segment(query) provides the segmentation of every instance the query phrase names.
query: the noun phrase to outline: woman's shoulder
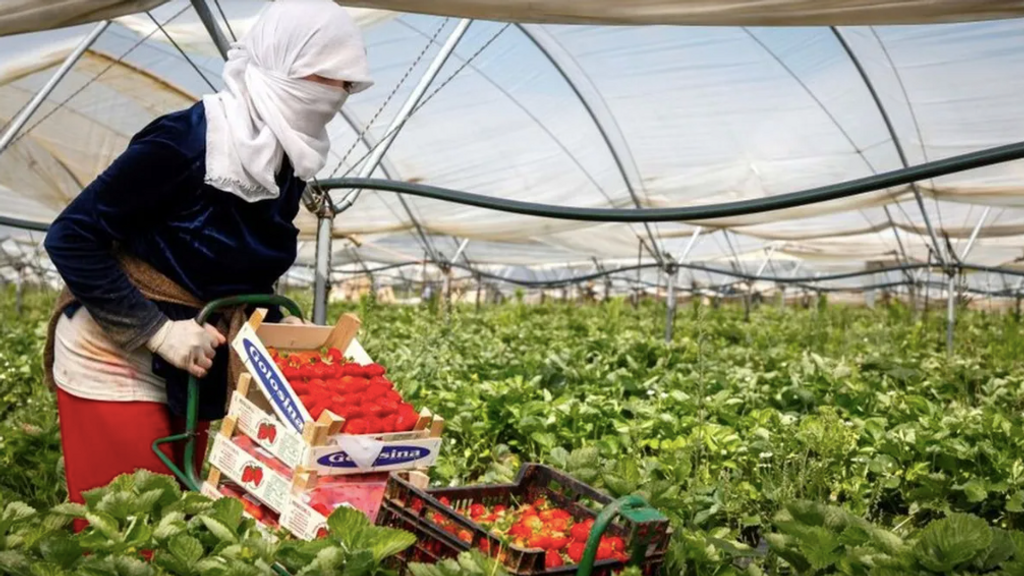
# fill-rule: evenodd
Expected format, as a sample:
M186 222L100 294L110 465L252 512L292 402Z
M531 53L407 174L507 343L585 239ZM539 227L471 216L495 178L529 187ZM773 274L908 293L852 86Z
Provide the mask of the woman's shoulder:
M166 114L155 119L136 134L131 141L131 145L150 145L164 147L177 152L187 157L201 158L205 155L206 143L206 123L202 100L188 108Z

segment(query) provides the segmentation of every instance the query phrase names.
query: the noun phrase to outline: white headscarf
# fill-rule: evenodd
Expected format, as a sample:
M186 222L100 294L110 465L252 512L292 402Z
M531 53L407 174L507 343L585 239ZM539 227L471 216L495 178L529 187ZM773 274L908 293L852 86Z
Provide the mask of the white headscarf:
M203 98L207 123L206 183L251 202L278 197L279 191L275 177L286 154L298 178L309 181L324 167L330 146L326 125L338 112L349 94L342 89L300 79L312 74L353 83L352 94L372 86L360 31L345 10L330 0L276 0L267 7L244 39L232 45L223 73L225 89Z

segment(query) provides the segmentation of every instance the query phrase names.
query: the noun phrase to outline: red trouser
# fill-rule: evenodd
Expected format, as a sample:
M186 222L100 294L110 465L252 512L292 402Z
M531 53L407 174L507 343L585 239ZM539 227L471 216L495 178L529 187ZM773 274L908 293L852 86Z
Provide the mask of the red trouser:
M119 475L133 473L139 468L162 474L173 474L152 450L153 440L184 432L184 419L172 416L165 404L152 402L111 402L83 399L58 389L58 407L68 493L71 502L84 503L82 492L108 484ZM201 422L198 426L195 460L198 473L206 454L208 423ZM163 452L180 466L184 459L184 442L161 445ZM75 528L80 531L86 523L76 521Z

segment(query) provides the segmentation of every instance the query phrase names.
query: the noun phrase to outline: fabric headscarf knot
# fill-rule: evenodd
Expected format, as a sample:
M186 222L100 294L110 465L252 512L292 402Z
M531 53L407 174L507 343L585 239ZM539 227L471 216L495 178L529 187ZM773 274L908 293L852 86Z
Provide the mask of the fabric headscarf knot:
M326 127L350 95L372 86L360 31L345 9L328 0L276 0L265 9L242 42L233 44L223 71L224 90L203 98L207 122L206 183L251 202L278 197L276 175L286 154L298 178L309 181L325 166L330 145ZM353 85L350 91L301 79L314 74L328 79L348 81Z

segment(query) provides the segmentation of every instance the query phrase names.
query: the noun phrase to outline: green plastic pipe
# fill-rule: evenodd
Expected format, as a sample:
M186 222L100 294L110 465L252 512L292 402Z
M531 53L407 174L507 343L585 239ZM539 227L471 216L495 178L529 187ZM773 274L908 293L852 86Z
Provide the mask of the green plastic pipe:
M188 386L185 432L156 440L152 443L152 448L158 457L178 479L182 481L189 490L198 491L199 487L195 462L195 444L198 421L199 389L199 379L190 375ZM243 305L276 306L288 310L292 315L302 318L301 308L289 298L278 295L242 295L212 301L202 309L196 319L200 325L205 324L211 315L219 309ZM162 444L185 441L183 470L159 448Z
M582 558L576 572L576 576L590 576L593 568L601 538L611 521L620 514L625 514L636 512L651 519L664 518L641 497L637 495L630 495L621 498L607 505L598 515L591 529ZM634 545L629 564L639 567L645 557L646 543L637 541Z
M643 209L590 208L548 205L487 196L421 184L369 178L339 178L319 181L322 189L369 189L407 194L511 213L565 220L604 222L644 222L693 221L740 216L802 206L905 185L954 173L1024 158L1024 142L1011 144L947 158L844 182L795 192L754 199L701 206Z

